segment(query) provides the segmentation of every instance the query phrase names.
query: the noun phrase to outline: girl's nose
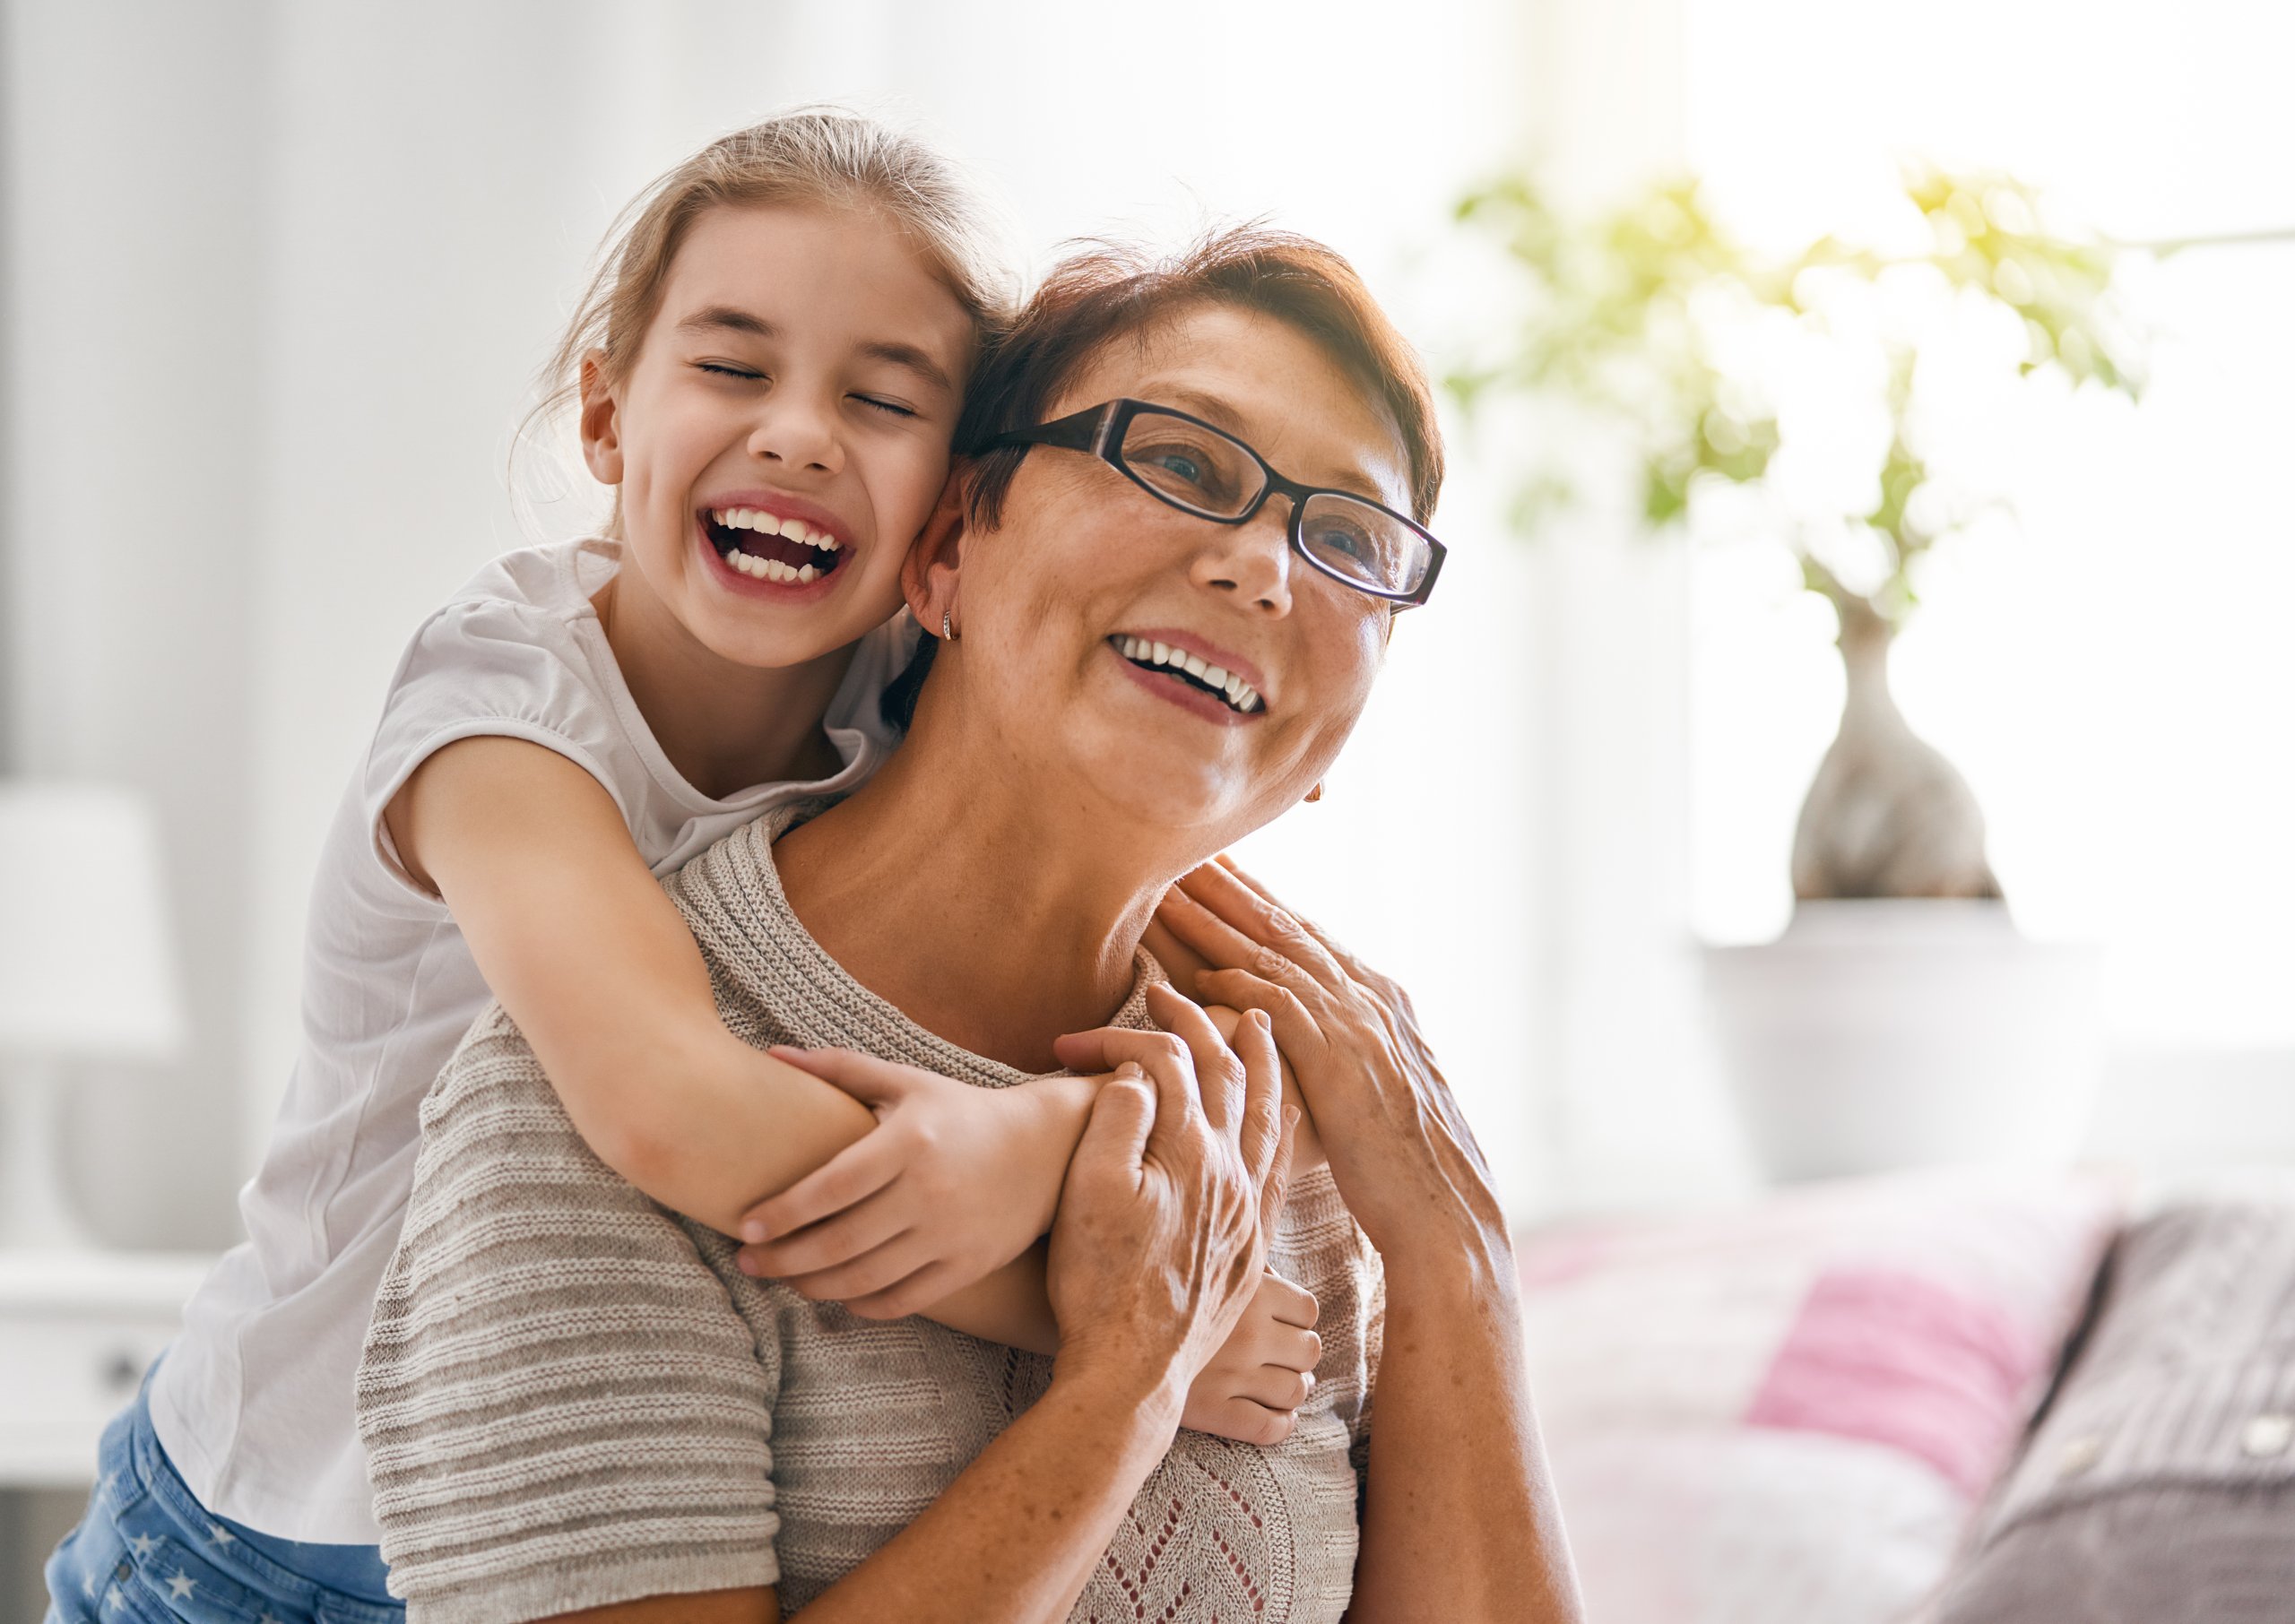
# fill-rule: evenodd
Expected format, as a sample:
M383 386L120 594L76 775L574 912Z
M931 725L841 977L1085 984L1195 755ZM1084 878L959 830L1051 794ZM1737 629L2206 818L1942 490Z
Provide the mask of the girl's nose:
M1294 562L1288 542L1288 512L1280 498L1268 502L1248 523L1232 526L1203 525L1207 534L1191 566L1191 578L1197 585L1231 594L1253 611L1277 617L1286 616L1292 607L1291 574Z
M764 413L749 439L750 455L789 470L832 475L842 470L843 450L833 411L819 402L792 393L775 393L766 403Z

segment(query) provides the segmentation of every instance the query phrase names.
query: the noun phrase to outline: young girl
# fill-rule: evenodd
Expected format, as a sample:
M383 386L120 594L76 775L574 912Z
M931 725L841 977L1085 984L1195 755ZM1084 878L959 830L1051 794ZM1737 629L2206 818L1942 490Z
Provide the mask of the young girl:
M585 463L617 496L606 538L532 549L499 558L418 631L393 680L375 739L336 819L315 886L305 963L304 1041L265 1161L241 1199L251 1241L229 1254L188 1306L184 1334L107 1437L91 1514L50 1561L51 1619L113 1619L126 1590L144 1617L393 1620L352 1405L359 1350L411 1183L420 1099L484 1003L498 997L545 1063L569 1117L600 1158L657 1202L757 1241L773 1216L845 1210L815 1232L834 1242L800 1289L881 1317L919 1311L973 1334L1049 1352L1056 1344L1037 1254L1094 1084L1064 1077L996 1092L925 1076L864 1102L734 1038L720 1022L700 953L656 879L781 802L853 788L898 742L878 704L914 637L895 623L902 557L942 493L965 379L1008 307L994 256L948 167L914 142L850 115L805 111L726 136L668 174L632 208L555 357L556 398L576 401ZM1288 1418L1257 1400L1312 1365L1312 1299L1274 1280L1191 1400L1190 1424L1262 1443L1283 1436Z

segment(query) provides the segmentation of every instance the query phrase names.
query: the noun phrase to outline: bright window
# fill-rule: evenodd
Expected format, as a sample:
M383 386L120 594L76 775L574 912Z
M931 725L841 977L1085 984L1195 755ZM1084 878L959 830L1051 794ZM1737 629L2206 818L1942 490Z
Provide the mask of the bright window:
M2035 934L2101 939L2110 949L2109 1008L2121 1038L2152 1044L2295 1045L2295 239L2192 249L2135 267L2141 307L2158 326L2151 391L2139 409L2101 399L2058 402L2001 433L2022 521L1942 547L1923 583L1924 608L1895 654L1895 692L1910 721L1969 776L1989 817L1993 861L2021 921ZM1870 211L1902 154L2014 171L2104 231L2131 241L2295 230L2295 109L2281 75L2295 51L2295 12L2210 0L2178 9L1939 2L1843 7L1806 0L1689 0L1689 157L1720 209L1748 235L1785 246ZM1780 550L1745 543L1706 549L1698 557L1694 681L1695 923L1712 940L1761 940L1780 928L1791 907L1785 865L1800 795L1831 735L1840 690L1823 608L1797 591Z

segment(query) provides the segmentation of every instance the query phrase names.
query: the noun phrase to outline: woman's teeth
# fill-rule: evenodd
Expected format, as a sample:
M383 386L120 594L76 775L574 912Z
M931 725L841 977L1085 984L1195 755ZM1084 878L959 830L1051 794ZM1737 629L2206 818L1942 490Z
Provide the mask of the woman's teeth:
M1223 697L1231 708L1242 713L1253 713L1264 708L1260 696L1243 678L1193 654L1165 644L1125 635L1114 640L1119 652L1126 659L1145 668L1168 669Z

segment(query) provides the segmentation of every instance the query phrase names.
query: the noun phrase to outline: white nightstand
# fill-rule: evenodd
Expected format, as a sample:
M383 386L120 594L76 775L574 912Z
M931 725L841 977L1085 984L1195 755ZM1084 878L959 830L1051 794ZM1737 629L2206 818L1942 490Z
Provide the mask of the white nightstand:
M151 1362L178 1331L183 1305L215 1260L208 1255L90 1251L69 1253L0 1253L0 1488L69 1487L92 1481L100 1433L134 1393Z

